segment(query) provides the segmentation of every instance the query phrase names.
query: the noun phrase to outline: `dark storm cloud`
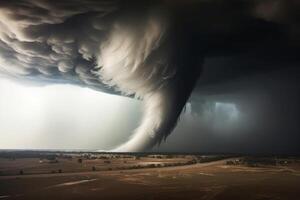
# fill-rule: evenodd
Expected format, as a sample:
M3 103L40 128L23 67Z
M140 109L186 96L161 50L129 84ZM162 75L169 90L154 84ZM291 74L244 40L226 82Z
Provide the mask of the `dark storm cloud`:
M297 1L272 0L252 1L241 0L227 1L223 0L175 1L120 1L66 0L62 1L34 0L0 1L0 72L18 78L25 78L49 82L64 82L85 85L106 92L137 97L144 100L145 114L141 124L130 141L116 150L145 150L168 136L176 124L178 118L191 92L196 85L195 93L199 95L226 94L245 88L249 85L239 80L288 67L297 68L299 64L298 56L299 48L299 5Z
M0 1L0 7L1 11L0 15L1 37L0 43L1 67L1 71L16 76L35 76L44 80L62 79L66 79L71 82L76 81L80 81L91 86L95 85L101 88L97 77L93 75L92 70L95 65L93 57L98 53L101 40L101 36L107 28L101 17L113 12L116 8L114 1L61 1L53 3L50 1L29 1Z
M126 1L119 3L112 1L61 1L57 2L45 1L27 0L23 1L0 1L1 15L1 55L2 69L9 73L20 75L39 74L51 77L51 75L60 76L74 75L87 84L97 82L95 77L91 72L95 62L94 58L99 54L99 46L107 33L112 23L111 17L121 9L144 10L147 4L136 1ZM186 24L180 28L186 28L186 32L192 36L199 35L193 38L194 42L201 42L200 48L194 49L201 53L206 51L213 56L219 53L223 55L232 51L238 51L246 47L253 48L253 42L259 43L263 41L266 45L279 46L293 39L298 39L297 31L299 22L299 2L278 0L273 1L265 0L252 2L244 1L202 1L186 3L182 2L176 3L166 1L167 9L174 9L174 19L179 18ZM159 5L164 3L155 0L155 4Z
M185 132L186 138L179 150L186 151L219 153L222 152L237 152L250 153L273 154L300 154L299 141L299 135L300 127L299 123L300 111L299 103L300 101L300 72L299 61L292 60L283 62L275 62L279 60L276 59L269 63L275 67L270 70L262 70L262 73L251 73L247 75L236 77L232 74L230 69L222 71L229 76L214 84L206 82L206 86L200 87L200 83L192 95L190 101L191 105L192 119L186 120L175 130L175 134L169 140L169 146L165 145L161 150L172 150L176 151L176 146L171 145L180 141L180 132ZM237 108L239 115L237 119L232 124L218 118L225 113L215 111L215 103L233 104ZM227 65L231 66L233 60L237 61L237 64L247 64L236 59L222 59L214 59L214 65ZM247 61L254 66L259 66L260 60L252 61ZM222 124L221 128L215 129L217 124Z

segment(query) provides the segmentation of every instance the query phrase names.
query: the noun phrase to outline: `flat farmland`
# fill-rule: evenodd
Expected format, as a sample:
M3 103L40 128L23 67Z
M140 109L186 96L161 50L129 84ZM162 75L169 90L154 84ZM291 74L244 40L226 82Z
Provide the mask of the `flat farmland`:
M239 199L247 200L254 199L299 199L300 171L300 163L298 159L276 159L274 164L274 158L253 159L238 157L234 158L214 157L207 157L201 160L202 156L188 155L156 156L151 155L143 156L121 156L109 155L109 158L84 158L74 154L72 159L58 157L48 164L49 160L39 163L44 159L30 158L0 160L2 173L0 177L0 199L121 199L196 199L210 199L214 200ZM19 171L22 166L23 174L21 175ZM52 170L56 172L47 173ZM12 163L18 165L8 165ZM95 171L92 166L96 166ZM58 172L59 168L63 170Z
M47 159L31 158L22 158L14 159L0 158L0 175L21 175L21 172L23 175L38 174L69 173L76 172L101 171L119 170L141 168L147 168L162 167L187 164L193 160L193 156L183 156L172 158L159 158L128 156L102 156L90 158L81 157L77 155L72 156L74 157L70 157L64 158L63 156L51 157Z

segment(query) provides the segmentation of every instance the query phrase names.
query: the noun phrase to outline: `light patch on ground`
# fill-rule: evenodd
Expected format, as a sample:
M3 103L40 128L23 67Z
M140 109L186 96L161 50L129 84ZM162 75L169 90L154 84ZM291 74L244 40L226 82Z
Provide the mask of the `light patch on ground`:
M59 187L68 186L81 184L94 181L99 180L97 179L91 179L89 180L82 180L78 181L68 182L60 184L55 185L48 188L56 187Z
M216 175L209 173L205 173L201 172L197 174L201 175L210 176L214 176Z

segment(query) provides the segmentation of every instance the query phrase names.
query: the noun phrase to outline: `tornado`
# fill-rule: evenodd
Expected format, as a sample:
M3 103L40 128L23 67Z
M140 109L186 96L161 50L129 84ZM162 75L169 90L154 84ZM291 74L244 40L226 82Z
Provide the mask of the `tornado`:
M116 88L126 95L133 95L143 101L143 105L144 111L140 126L134 132L131 138L126 143L112 150L118 152L129 151L133 152L147 150L167 137L175 126L182 110L200 74L201 59L192 52L189 48L189 42L182 31L182 27L178 28L178 24L170 24L169 16L159 10L152 10L145 16L143 20L135 21L133 16L128 22L120 21L111 31L109 37L101 47L101 53L97 60L99 69L98 74L105 83Z
M106 93L140 99L143 103L143 116L139 125L134 131L128 141L112 150L117 152L130 151L144 151L165 140L174 128L187 101L200 76L202 77L202 85L220 83L226 74L229 78L238 78L246 70L240 70L243 66L238 66L237 75L228 73L236 70L221 70L211 67L205 77L202 67L204 63L204 58L240 54L257 48L269 41L274 46L275 37L279 39L278 45L287 37L291 41L298 40L298 22L291 19L299 13L297 9L298 3L294 1L289 2L281 0L271 1L266 0L249 2L245 1L234 1L234 3L223 0L199 1L178 1L158 0L150 1L66 0L54 1L46 0L13 0L9 1L0 1L0 76L7 76L13 79L26 80L41 84L73 84L94 89ZM283 26L289 27L287 31L281 31ZM257 70L251 66L249 71ZM230 65L225 69L233 69ZM270 38L274 40L265 40Z
M202 57L196 56L191 45L193 39L187 36L182 22L175 19L172 13L165 7L155 3L139 3L133 0L128 6L125 2L107 1L64 1L56 2L44 0L38 1L32 0L0 1L0 73L11 78L29 80L45 84L60 83L69 83L93 88L102 92L132 97L143 101L144 113L140 123L128 141L111 151L123 152L127 151L134 152L147 150L159 143L167 137L175 126L182 111L200 74L200 69L202 62Z

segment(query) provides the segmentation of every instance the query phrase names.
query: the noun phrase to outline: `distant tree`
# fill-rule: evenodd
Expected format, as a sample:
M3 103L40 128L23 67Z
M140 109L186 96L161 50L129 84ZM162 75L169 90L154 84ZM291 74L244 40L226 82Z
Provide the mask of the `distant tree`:
M82 163L83 160L80 158L78 159L78 163Z
M56 156L54 155L50 155L46 156L46 159L50 161L55 161L56 160Z
M104 163L106 164L110 164L112 162L108 160L105 160Z
M168 155L165 157L169 159L174 157L173 156L173 155L168 154Z
M234 162L231 160L227 161L226 160L226 165L234 165Z
M140 156L136 156L135 159L136 160L140 160Z

